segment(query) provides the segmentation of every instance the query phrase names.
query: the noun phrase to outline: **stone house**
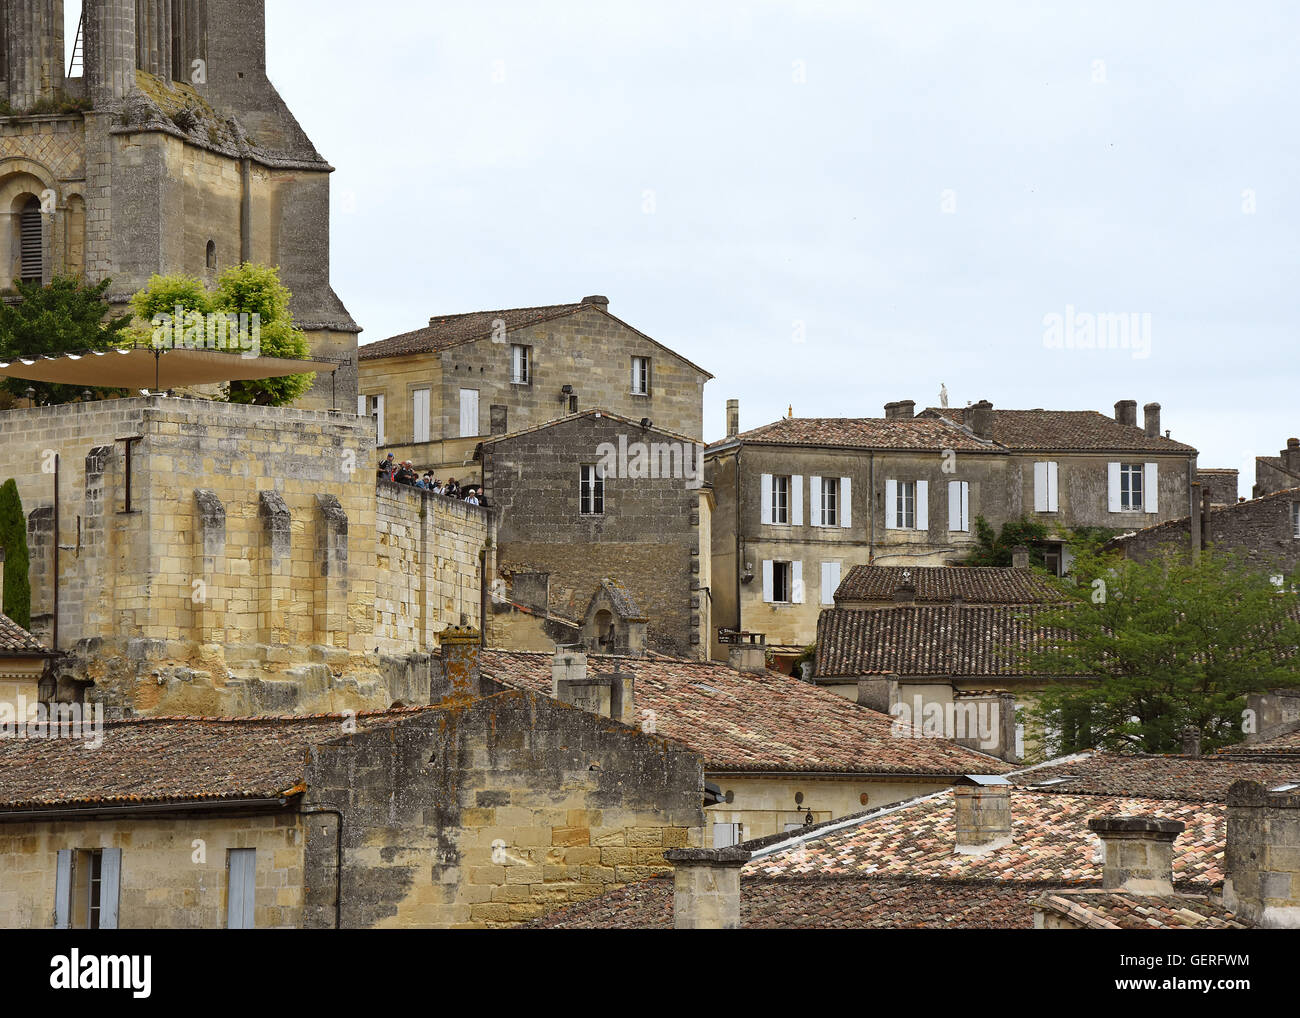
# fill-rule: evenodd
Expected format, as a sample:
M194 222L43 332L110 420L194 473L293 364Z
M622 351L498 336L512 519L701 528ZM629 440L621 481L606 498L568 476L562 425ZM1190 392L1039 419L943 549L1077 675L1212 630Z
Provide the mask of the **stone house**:
M812 641L820 609L831 604L841 578L855 565L939 566L960 561L975 545L974 520L982 515L995 529L1024 515L1046 524L1049 534L1045 550L1048 568L1059 574L1069 567L1065 544L1075 527L1119 528L1176 518L1188 511L1197 450L1160 434L1160 405L1148 404L1145 427L1137 426L1135 402L1119 401L1114 420L1092 411L997 411L986 401L964 410L930 409L916 416L912 400L887 404L884 419L787 419L741 434L738 401L728 403L728 436L706 450L707 476L718 499L713 543L714 613L718 629L762 634L783 671ZM725 645L715 636L713 657L725 657Z
M1030 604L902 604L891 607L861 608L836 607L823 611L817 627L817 645L811 681L832 693L925 727L968 746L982 742L986 751L1011 762L1039 752L1036 739L1027 733L1019 714L1034 701L1034 694L1061 677L1037 673L1019 656L1042 641L1064 637L1036 621L1042 613L1059 609L1059 603Z
M478 621L485 577L494 570L494 520L486 508L392 484L377 484L369 467L375 451L367 423L350 414L150 396L0 412L0 479L14 477L27 514L34 634L59 653L60 700L95 699L114 711L205 715L382 708L398 699L426 702L430 653L446 626Z
M763 668L761 661L737 662L742 667L653 656L639 658L585 654L572 648L558 648L554 654L483 650L479 666L481 689L514 688L544 694L660 735L702 757L709 804L706 810L706 844L719 846L851 815L865 807L897 802L947 786L970 770L1000 774L1008 765L987 754L895 723L889 716L861 707L818 687Z
M431 317L427 327L363 346L359 352L360 387L357 413L374 418L379 451L433 470L443 479L475 480L474 447L485 437L521 431L580 410L599 406L634 420L650 419L660 428L701 440L703 389L711 374L609 313L608 297L590 296L577 303Z
M664 869L666 850L700 844L703 786L699 757L666 741L536 694L515 690L484 698L461 695L444 705L305 717L139 719L106 723L101 747L91 753L69 739L0 740L0 926L11 928L437 928L510 926Z
M32 635L4 615L0 613L0 704L18 705L20 698L30 703L49 698L51 683L47 680L53 660L58 656L43 645Z
M1300 487L1300 438L1288 438L1286 447L1275 457L1260 456L1255 459L1256 476L1253 488L1252 497L1256 498L1279 491Z
M341 407L353 406L357 325L330 286L329 253L330 165L311 142L266 75L265 0L96 1L82 5L84 73L65 75L64 1L4 4L3 35L7 45L0 94L14 113L0 119L0 207L7 215L4 279L48 281L55 273L113 280L109 299L118 313L153 274L185 273L213 284L221 270L246 261L279 266L297 324L307 333L314 358L343 362L336 379ZM334 406L330 379L321 377L302 405L324 409Z
M719 851L666 852L674 871L556 911L531 925L545 929L720 928L1028 929L1033 928L1166 929L1237 929L1252 926L1293 927L1297 920L1300 883L1295 846L1300 796L1279 789L1295 786L1290 764L1179 757L1120 756L1086 753L997 777L974 775L934 794L808 829L754 840Z
M702 484L701 446L689 436L601 409L591 409L481 441L478 453L486 499L496 518L498 570L503 574L549 575L549 608L560 618L581 621L592 594L608 580L616 582L646 619L648 647L675 656L700 656L711 624L710 571L706 545L711 492Z
M1166 549L1185 552L1212 546L1218 551L1240 556L1246 561L1273 575L1292 575L1300 566L1300 487L1275 491L1252 499L1219 506L1211 506L1209 490L1205 492L1203 504L1191 515L1116 537L1105 546L1137 561L1148 561Z

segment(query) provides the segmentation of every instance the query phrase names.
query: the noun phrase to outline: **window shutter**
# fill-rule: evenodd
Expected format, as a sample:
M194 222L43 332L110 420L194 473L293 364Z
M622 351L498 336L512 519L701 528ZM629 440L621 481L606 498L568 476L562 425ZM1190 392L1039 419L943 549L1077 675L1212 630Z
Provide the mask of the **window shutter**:
M1109 462L1108 467L1108 512L1117 513L1122 511L1121 501L1120 462Z
M413 442L418 443L428 442L430 435L430 389L419 389L413 391Z
M840 477L841 516L841 526L848 529L851 525L852 493L850 477Z
M1047 464L1047 491L1048 511L1054 513L1059 511L1058 487L1058 463L1050 460Z
M897 529L897 480L887 479L885 486L885 509L884 513L886 529Z
M790 485L790 518L792 526L803 526L803 475L792 475Z
M101 865L100 907L99 925L101 929L118 929L119 916L120 884L122 849L118 848L104 848L102 852Z
M821 566L821 604L826 605L834 604L834 595L839 586L841 566L840 562L824 562Z
M1158 513L1158 463L1151 462L1144 465L1144 475L1143 494L1144 510L1149 513Z
M810 497L809 502L810 524L815 527L822 526L821 476L810 476Z
M367 416L367 397L364 395L358 395L357 400L357 416Z
M802 561L796 560L791 563L791 588L790 597L791 603L802 604L805 600L805 594L803 585L802 566Z
M918 480L916 484L916 530L921 531L928 531L929 527L928 516L928 481Z
M961 489L961 528L962 532L970 532L970 516L969 512L970 508L970 486L969 482L962 482Z
M384 418L384 408L385 398L382 394L375 397L377 417L377 440L379 445L386 445Z
M227 927L231 929L249 929L254 928L256 873L256 849L232 849L229 854L228 918Z
M959 532L965 530L962 521L963 516L962 507L962 487L964 482L951 480L948 484L948 531L953 532Z
M64 849L58 851L57 856L55 915L55 928L67 930L70 926L70 917L72 865L73 851Z
M770 604L773 600L773 562L765 559L762 563L763 600Z
M1049 487L1048 472L1049 464L1045 462L1034 462L1034 512L1049 512L1049 499L1048 491Z
M760 493L761 504L760 519L761 524L769 524L773 523L772 514L773 474L761 474Z

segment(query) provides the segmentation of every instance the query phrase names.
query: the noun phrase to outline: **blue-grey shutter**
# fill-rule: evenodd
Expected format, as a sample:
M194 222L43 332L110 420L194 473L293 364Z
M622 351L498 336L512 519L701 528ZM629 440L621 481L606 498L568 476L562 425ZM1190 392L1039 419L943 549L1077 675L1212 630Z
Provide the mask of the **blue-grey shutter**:
M228 929L248 929L254 927L256 849L231 849L229 855Z
M72 861L73 851L64 849L57 852L57 863L55 915L55 927L59 929L70 929L70 916Z
M122 850L118 848L103 848L101 862L100 907L99 925L101 929L118 929L119 914L120 880Z

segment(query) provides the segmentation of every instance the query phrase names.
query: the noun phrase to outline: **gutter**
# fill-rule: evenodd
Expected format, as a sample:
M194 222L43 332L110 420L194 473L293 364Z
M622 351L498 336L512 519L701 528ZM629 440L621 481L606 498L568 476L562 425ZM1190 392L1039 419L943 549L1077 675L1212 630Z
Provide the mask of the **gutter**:
M64 808L48 807L0 812L0 823L46 819L66 819L181 813L256 810L276 810L288 808L290 796L247 799L219 800L196 800L192 802L178 802L149 804L137 803Z

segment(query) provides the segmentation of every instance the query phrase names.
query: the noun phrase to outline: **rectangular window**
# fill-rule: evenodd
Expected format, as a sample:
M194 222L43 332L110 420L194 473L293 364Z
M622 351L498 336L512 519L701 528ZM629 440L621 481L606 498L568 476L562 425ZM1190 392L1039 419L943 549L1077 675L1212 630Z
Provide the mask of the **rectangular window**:
M604 515L604 479L602 469L597 465L583 465L580 469L580 515Z
M916 523L915 511L916 507L916 482L900 481L897 484L897 493L893 510L896 529L915 529Z
M358 395L358 416L370 416L375 423L377 445L381 446L385 445L384 418L384 395Z
M476 437L479 433L479 391L475 389L461 389L459 402L460 410L460 437Z
M1143 510L1143 464L1120 463L1120 503L1121 511L1130 511L1139 512Z
M821 570L821 605L834 605L834 595L840 585L841 573L841 565L839 561L822 563Z
M523 345L515 344L511 349L512 356L511 367L511 382L518 384L531 384L531 347Z
M776 603L789 603L791 599L790 562L773 562L772 596L771 600Z
M413 443L427 443L430 439L430 405L431 389L417 389L412 392L413 424Z
M1290 504L1292 532L1295 539L1300 539L1300 502Z
M949 521L948 528L950 532L969 532L969 482L961 481L950 481L948 485L949 499Z
M1034 464L1034 500L1035 512L1058 513L1058 464L1053 461L1041 461Z
M739 823L713 823L712 828L713 848L725 848L739 844L743 838L743 825Z
M254 929L256 849L229 849L228 854L228 906L227 929Z
M638 395L650 395L650 358L633 356L631 364L631 393Z
M772 481L771 506L771 522L775 524L786 525L790 523L790 504L791 478L787 476L773 476Z
M840 479L824 477L821 481L820 500L821 514L820 525L828 527L839 526L839 507Z
M58 852L55 895L55 924L58 929L116 929L118 925L118 910L121 864L121 848L87 850L62 850Z

